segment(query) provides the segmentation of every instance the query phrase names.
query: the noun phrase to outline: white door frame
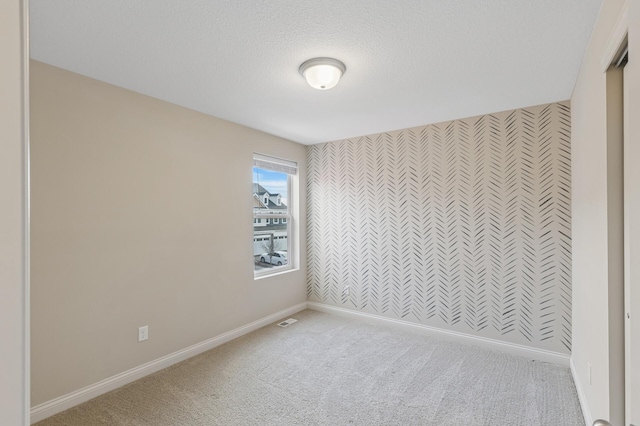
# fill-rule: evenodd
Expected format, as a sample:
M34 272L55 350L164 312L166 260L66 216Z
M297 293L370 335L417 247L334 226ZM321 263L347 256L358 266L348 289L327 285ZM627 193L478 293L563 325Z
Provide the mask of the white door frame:
M640 113L640 45L640 2L627 0L627 37L629 53L628 62L624 69L624 113L625 187L624 191L625 203L625 356L625 396L626 404L625 425L640 425L640 255L640 171L638 165L640 161L640 124L637 119Z
M29 122L28 85L29 79L28 0L12 0L0 3L0 91L2 95L0 101L0 196L2 201L0 205L0 348L0 419L6 425L30 425L30 339L29 224Z
M633 365L632 360L640 355L640 280L640 253L640 173L638 165L640 161L640 126L633 114L638 114L640 98L640 56L636 47L640 44L640 35L635 32L640 30L637 24L640 14L640 4L633 0L627 0L622 9L605 48L601 60L602 71L606 72L620 55L624 48L628 48L629 61L625 67L623 80L624 104L623 108L624 124L624 276L624 350L625 358L624 373L625 425L640 424L640 411L637 400L640 399L640 368L637 364L637 359ZM630 28L633 22L634 28Z

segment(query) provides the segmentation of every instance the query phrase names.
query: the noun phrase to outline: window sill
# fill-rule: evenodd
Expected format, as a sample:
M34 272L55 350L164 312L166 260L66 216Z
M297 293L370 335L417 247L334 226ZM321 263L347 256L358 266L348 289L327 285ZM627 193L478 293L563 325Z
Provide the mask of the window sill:
M254 273L254 281L261 280L263 279L281 275L293 272L299 271L299 268L289 268L287 269L275 271L272 273L267 273L256 275Z

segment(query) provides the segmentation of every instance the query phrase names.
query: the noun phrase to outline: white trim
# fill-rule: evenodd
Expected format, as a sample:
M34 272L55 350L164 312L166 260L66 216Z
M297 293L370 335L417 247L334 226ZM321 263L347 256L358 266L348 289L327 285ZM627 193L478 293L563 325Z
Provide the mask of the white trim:
M24 207L23 218L24 245L23 274L24 279L23 298L23 307L24 317L22 326L24 335L23 349L24 353L23 374L24 378L23 411L23 423L27 425L30 417L31 393L31 335L30 331L31 323L30 295L31 288L30 273L31 269L30 256L30 204L30 127L30 39L29 0L23 0L21 4L22 22L22 46L23 52L22 63L23 131L23 168L24 196L23 203Z
M582 386L577 373L573 358L570 358L570 368L576 389L578 397L584 418L586 426L591 426L593 423L593 419L590 412L587 402L586 395L584 394Z
M569 366L570 356L565 354L502 341L494 339L486 338L411 322L352 310L314 302L307 302L308 308L319 311L329 313L333 313L350 317L364 318L378 322L383 323L401 326L405 328L417 329L428 333L434 335L469 344L516 355L539 361L557 364L565 366Z
M603 53L601 60L601 67L603 72L606 72L620 53L624 47L624 41L627 36L629 27L629 0L627 0L622 8L616 23L612 31Z
M253 166L261 169L284 173L291 175L297 175L297 163L293 161L257 153L253 153Z
M284 265L281 267L276 267L269 270L274 272L268 274L258 275L254 275L254 281L262 280L263 279L270 278L289 273L294 272L296 272L300 270L299 268L291 268L283 269L283 268L288 265Z
M94 384L38 405L31 409L31 420L32 424L84 402L177 363L214 348L239 337L301 311L307 308L307 302L303 302L291 307L230 331L149 362L108 378Z

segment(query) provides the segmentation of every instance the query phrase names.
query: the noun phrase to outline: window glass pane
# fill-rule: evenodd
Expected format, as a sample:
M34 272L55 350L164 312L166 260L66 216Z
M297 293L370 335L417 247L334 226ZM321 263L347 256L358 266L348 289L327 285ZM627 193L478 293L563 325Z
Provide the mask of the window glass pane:
M288 253L289 229L288 221L280 220L280 217L286 218L290 215L289 200L290 176L286 173L262 169L253 167L253 207L254 215L267 215L271 217L262 216L258 218L254 217L254 235L253 240L254 262L254 270L257 272L285 266L289 264Z
M285 173L266 170L253 167L253 174L254 213L264 213L285 214L289 212L288 205L289 192L289 187L288 183L289 175Z

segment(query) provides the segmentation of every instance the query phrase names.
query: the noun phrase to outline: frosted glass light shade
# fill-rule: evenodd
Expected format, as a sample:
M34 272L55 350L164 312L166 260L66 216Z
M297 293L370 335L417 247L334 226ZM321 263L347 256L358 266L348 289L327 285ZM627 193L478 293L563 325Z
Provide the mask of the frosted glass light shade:
M299 72L306 80L311 87L320 90L326 90L335 87L346 70L345 64L335 59L329 58L315 58L304 62L300 67Z

